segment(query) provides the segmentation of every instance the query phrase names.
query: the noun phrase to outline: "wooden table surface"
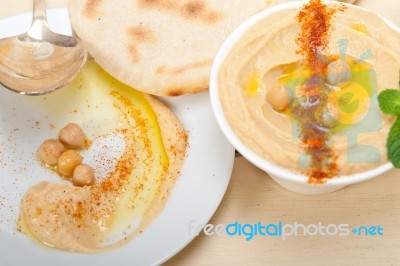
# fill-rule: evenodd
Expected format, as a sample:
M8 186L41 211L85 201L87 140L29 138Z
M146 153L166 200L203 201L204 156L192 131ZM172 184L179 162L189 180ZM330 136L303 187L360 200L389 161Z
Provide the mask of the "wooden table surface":
M165 265L325 265L400 265L400 170L393 170L373 180L351 186L331 194L319 196L305 196L296 194L286 190L275 183L263 172L252 165L242 157L236 157L232 178L226 194L219 208L210 222L212 224L228 224L237 221L241 223L286 223L319 224L349 224L350 228L362 226L379 226L383 228L383 236L357 236L352 234L348 236L304 236L290 237L283 241L280 237L258 236L247 242L244 237L216 236L206 236L202 234L168 262ZM400 2L396 0L359 0L357 4L380 13L400 26ZM32 4L32 0L20 0L16 1L0 0L0 18L30 10ZM68 0L48 0L48 7L65 6Z

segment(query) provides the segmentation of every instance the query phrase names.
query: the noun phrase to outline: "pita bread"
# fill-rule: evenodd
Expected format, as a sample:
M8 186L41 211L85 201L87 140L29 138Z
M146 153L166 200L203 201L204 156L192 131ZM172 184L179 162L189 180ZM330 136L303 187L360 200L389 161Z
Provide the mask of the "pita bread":
M208 89L210 71L213 59L226 37L240 24L249 17L274 4L289 1L283 0L184 0L69 0L69 12L72 25L77 34L85 43L90 53L98 64L114 77L130 86L147 93L165 96L176 96L187 93L195 93Z

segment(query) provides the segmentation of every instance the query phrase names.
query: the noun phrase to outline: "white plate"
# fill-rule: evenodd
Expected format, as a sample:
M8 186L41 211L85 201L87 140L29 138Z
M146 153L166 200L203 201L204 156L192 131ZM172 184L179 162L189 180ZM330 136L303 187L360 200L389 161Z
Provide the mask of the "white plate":
M196 232L190 233L189 228L190 223L198 225L207 223L217 208L227 188L233 166L234 150L221 133L212 113L208 93L170 99L166 100L181 120L189 134L189 149L182 173L163 211L143 233L121 248L109 252L91 255L66 252L49 248L34 242L16 231L16 222L19 212L19 204L22 196L29 186L41 180L57 181L57 177L51 174L37 163L34 153L42 141L50 136L57 134L57 129L50 129L46 116L27 104L23 97L0 87L0 266L15 265L66 265L70 266L89 265L151 265L161 263L173 256L193 239ZM31 14L26 13L0 21L0 38L27 31L31 20ZM65 34L71 33L67 11L65 8L48 10L49 23L55 31Z

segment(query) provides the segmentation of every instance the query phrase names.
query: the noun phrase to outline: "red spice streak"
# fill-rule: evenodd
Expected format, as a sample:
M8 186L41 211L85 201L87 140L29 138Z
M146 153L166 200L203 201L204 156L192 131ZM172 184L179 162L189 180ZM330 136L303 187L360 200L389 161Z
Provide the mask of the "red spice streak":
M304 5L297 17L298 21L301 25L301 32L297 39L297 43L301 49L299 52L306 56L307 63L312 75L324 75L326 72L326 64L318 59L318 57L327 46L329 42L331 23L332 18L336 10L327 6L320 1L322 0L310 0L309 4Z
M294 110L300 125L300 132L305 150L311 157L311 170L308 174L309 178L308 183L324 183L326 179L331 178L337 174L338 170L336 163L337 159L331 143L329 145L330 133L321 129L317 126L321 121L322 108L327 105L327 93L322 85L327 68L327 64L319 59L329 42L331 23L332 18L336 10L334 8L330 8L319 0L311 0L308 4L304 5L297 18L301 26L301 31L296 41L301 49L297 52L304 55L306 63L306 67L310 72L310 78L305 85L304 90L305 95L313 97L321 103L314 107L299 107Z

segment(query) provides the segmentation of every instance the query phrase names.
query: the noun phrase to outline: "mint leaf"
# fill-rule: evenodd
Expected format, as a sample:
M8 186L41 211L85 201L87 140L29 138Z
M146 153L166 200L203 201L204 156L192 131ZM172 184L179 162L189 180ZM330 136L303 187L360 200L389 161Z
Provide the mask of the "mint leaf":
M400 90L392 89L387 89L383 91L378 95L379 106L382 111L383 112L390 115L400 115Z
M400 168L400 118L397 118L395 122L392 126L389 133L386 145L387 145L387 152L388 158L396 168Z

